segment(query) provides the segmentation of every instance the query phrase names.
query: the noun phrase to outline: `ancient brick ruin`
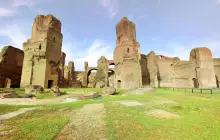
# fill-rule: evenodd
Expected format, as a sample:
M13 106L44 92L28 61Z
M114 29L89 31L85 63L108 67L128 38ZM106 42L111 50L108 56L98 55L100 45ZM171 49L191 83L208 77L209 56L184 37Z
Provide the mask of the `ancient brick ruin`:
M134 88L141 87L142 83L141 78L141 68L140 61L141 57L140 52L140 48L139 44L136 40L136 33L135 24L127 19L125 16L116 26L116 32L117 36L116 47L114 51L115 72L115 87L120 88L126 89L129 88Z
M11 46L5 46L0 53L0 87L11 88L16 88L20 87L20 81L22 72L22 68L24 55L23 51L19 49L15 48Z
M11 46L4 47L0 55L0 87L24 87L30 85L39 85L45 88L51 88L54 84L64 88L69 87L79 87L102 88L107 86L124 89L130 89L142 87L168 87L191 88L219 88L220 66L220 58L212 58L212 53L207 47L195 48L190 52L188 61L183 61L176 57L173 58L161 55L157 55L152 51L148 54L141 54L140 45L136 39L136 29L135 24L124 17L120 20L116 26L116 37L117 35L116 46L113 55L113 60L107 60L103 55L97 62L97 67L90 67L87 61L84 64L84 71L75 71L74 62L70 61L66 67L65 60L66 54L62 50L62 42L63 36L61 32L61 22L52 15L42 16L44 15L38 15L35 19L32 29L32 37L23 44L23 51ZM109 65L114 65L114 68L110 68ZM96 69L96 73L92 72Z
M59 71L58 71L62 53L61 50L62 44L62 40L63 36L61 32L61 22L57 19L51 15L43 16L44 15L40 15L35 18L35 19L34 23L32 27L32 37L28 41L23 44L24 54L24 60L22 74L21 83L21 87L24 87L28 85L40 85L45 88L49 88L53 85L58 85L58 79Z

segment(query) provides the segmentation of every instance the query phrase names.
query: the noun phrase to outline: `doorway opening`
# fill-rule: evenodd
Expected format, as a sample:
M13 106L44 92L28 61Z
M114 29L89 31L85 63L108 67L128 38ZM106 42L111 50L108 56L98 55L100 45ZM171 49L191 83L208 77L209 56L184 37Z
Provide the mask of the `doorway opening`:
M10 78L6 78L5 81L4 85L6 85L3 87L7 88L11 88L11 79Z
M51 88L53 85L53 80L48 80L48 88Z
M199 86L198 79L194 78L191 80L193 80L194 88L198 88Z
M219 82L218 77L219 76L215 75L216 79L216 85L218 89L219 87Z

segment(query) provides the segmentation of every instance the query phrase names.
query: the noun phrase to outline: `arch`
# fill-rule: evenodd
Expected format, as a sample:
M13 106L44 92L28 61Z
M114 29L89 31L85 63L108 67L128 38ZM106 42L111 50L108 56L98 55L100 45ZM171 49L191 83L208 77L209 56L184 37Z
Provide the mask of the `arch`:
M107 71L113 74L116 72L112 69L110 69Z
M115 68L115 64L113 60L108 60L108 67L109 69L114 68Z
M87 88L89 85L89 76L91 75L92 71L97 71L97 68L92 68L88 70L86 74L86 82Z
M56 38L57 37L53 37L53 41L55 42Z
M127 48L127 53L129 53L129 48Z
M57 65L54 61L50 61L49 64L51 67L52 68L57 66Z

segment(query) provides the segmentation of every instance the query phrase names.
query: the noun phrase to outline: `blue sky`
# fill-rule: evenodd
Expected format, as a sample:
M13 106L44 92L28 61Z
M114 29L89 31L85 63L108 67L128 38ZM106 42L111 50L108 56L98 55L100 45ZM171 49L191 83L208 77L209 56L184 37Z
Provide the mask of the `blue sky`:
M213 54L213 57L220 57L220 0L0 0L0 48L6 45L12 45L22 49L22 43L31 37L31 29L35 16L39 14L51 14L61 20L62 24L62 32L64 37L63 42L63 50L67 55L66 61L75 61L75 66L77 70L83 70L84 61L88 61L90 66L96 66L97 60L101 55L105 56L109 59L111 59L116 42L115 24L124 16L126 16L136 24L136 30L137 40L140 44L142 53L146 54L153 50L158 54L170 56L177 56L184 60L189 59L189 53L192 48L205 46L210 48Z

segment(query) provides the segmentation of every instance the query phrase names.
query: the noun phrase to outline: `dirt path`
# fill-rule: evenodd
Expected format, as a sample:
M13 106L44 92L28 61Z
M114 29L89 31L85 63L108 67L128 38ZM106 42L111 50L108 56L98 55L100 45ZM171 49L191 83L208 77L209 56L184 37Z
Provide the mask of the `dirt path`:
M105 123L103 119L105 114L104 105L102 104L89 104L84 106L72 117L72 119L71 120L57 136L55 139L56 140L100 140L106 140L105 137Z
M36 109L37 108L25 108L12 112L6 114L0 115L0 121L9 119L15 117L28 111Z
M50 99L36 99L20 98L12 98L4 99L0 99L0 104L16 105L35 105L50 104L56 104L63 103L66 98L70 98L75 96L73 95L62 95L64 96L60 96L56 98Z

